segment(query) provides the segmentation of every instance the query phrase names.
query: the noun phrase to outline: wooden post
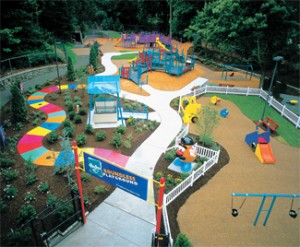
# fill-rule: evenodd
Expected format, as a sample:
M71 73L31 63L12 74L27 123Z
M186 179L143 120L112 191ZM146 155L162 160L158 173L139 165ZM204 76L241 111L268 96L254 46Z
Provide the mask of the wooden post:
M84 205L84 200L83 196L82 187L80 171L78 155L77 141L73 141L73 147L75 159L75 167L77 180L77 184L80 198L81 206L83 221L84 225L86 222L86 217Z

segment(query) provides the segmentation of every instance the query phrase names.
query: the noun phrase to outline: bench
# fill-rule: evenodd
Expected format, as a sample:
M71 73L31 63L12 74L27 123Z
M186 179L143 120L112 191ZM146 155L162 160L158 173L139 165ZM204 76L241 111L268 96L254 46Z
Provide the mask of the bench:
M262 123L265 127L269 127L272 132L275 132L277 128L278 130L279 126L275 121L274 122L271 118L267 117L263 120L262 119Z

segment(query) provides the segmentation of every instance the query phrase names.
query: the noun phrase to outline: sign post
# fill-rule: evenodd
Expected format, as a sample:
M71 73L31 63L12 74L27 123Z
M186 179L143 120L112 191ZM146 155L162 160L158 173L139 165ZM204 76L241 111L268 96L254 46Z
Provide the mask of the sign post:
M77 142L75 140L73 143L73 147L75 159L75 167L77 180L77 184L80 198L83 221L84 225L86 222L86 217L84 205L84 200L83 196L82 187L80 171L79 163L78 154Z
M164 177L161 177L160 180L160 185L158 201L157 211L156 226L156 234L159 234L160 232L161 221L162 209L163 198L165 185L165 181Z

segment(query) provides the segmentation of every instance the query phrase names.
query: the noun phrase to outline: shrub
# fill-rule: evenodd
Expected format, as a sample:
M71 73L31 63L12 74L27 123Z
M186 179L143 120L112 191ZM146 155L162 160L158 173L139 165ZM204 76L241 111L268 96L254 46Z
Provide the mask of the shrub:
M12 126L11 120L10 119L6 119L5 121L4 119L3 126L5 128L7 128Z
M54 93L50 94L49 98L53 101L56 101L58 98L59 97L57 93Z
M108 192L108 187L107 187L103 185L97 185L94 190L94 193L98 195L99 195L106 192L107 190Z
M38 166L34 164L29 160L27 161L25 161L24 165L27 172L31 173L35 172L38 167Z
M93 134L94 132L94 130L91 124L87 124L85 127L85 133L88 134Z
M101 130L97 132L95 137L96 139L96 141L102 141L106 139L106 135L107 135L105 130Z
M134 138L131 132L130 134L128 134L126 138L128 141L132 141Z
M114 133L112 137L112 145L117 148L119 148L121 146L122 142L122 138L120 133Z
M130 141L129 140L125 140L123 144L125 148L130 149L132 146Z
M26 185L31 185L38 181L38 180L37 176L33 173L29 173L26 177Z
M49 207L50 206L54 206L56 202L56 196L50 193L49 193L47 197L46 205Z
M90 182L91 180L91 175L85 172L82 172L81 175L81 180L84 182Z
M16 131L20 131L23 127L23 123L21 122L17 122L14 129Z
M45 194L43 193L47 193L49 189L49 185L47 181L44 181L46 182L39 184L41 185L37 185L39 186L37 187L39 192Z
M65 127L63 130L63 136L71 138L74 136L74 126L69 126L71 127Z
M7 208L7 205L4 201L1 195L0 197L0 212L4 212Z
M165 153L164 158L166 160L170 162L172 162L176 157L176 150L174 149L173 149L169 150L169 151Z
M1 167L3 168L7 168L11 167L15 164L16 160L9 158L7 153L1 153L0 156L1 156L0 159Z
M76 137L76 141L78 146L79 147L83 146L86 142L87 140L87 136L84 134L82 134Z
M168 174L166 178L166 185L167 187L171 187L175 185L175 180L172 174Z
M74 110L74 106L73 106L72 102L68 101L66 103L67 111L70 112Z
M73 125L71 121L72 120L67 119L62 122L63 127L72 127Z
M15 187L11 185L5 185L7 186L3 189L5 194L4 197L10 200L11 199L15 198L18 192L18 189Z
M80 109L79 110L78 114L82 116L86 115L86 110L82 108Z
M126 120L126 124L127 126L131 126L135 124L137 120L135 118L131 117Z
M42 85L40 84L36 84L35 87L36 90L41 90L42 89Z
M32 123L34 125L32 126L37 126L39 122L39 118L35 118Z
M67 170L69 168L66 166L57 166L59 167L55 167L54 172L53 171L52 175L60 175L64 174Z
M19 223L23 223L31 219L35 216L37 215L36 210L34 206L30 204L26 204L22 206L17 217L17 219Z
M192 244L191 243L185 234L181 233L179 233L176 238L174 245L174 247L192 247Z
M24 198L25 203L29 204L30 202L36 200L36 195L35 194L31 192L27 192Z
M47 136L47 139L48 143L53 144L57 142L59 138L59 133L55 131L50 132Z
M115 132L117 133L124 134L125 133L127 128L124 126L121 125L117 127Z
M138 128L135 128L135 132L138 133L142 133L143 131L144 130L140 127L136 127Z
M62 200L58 200L55 205L56 209L56 214L59 218L62 221L67 219L73 212L73 207L71 203L71 202L66 201Z
M3 169L1 169L1 173L3 177L3 178L6 182L10 182L18 178L19 174L20 173L16 170L12 170L10 166L9 168Z
M155 176L155 180L159 181L161 177L163 177L164 176L162 171L160 171L156 173Z
M69 118L72 122L73 121L76 115L76 112L75 111L71 111L70 113L69 111Z
M82 121L81 117L77 115L77 116L74 117L74 120L75 124L79 124L83 122Z
M32 231L30 227L28 226L24 226L20 228L12 231L7 234L6 237L9 243L8 245L11 246L30 246L30 244L32 237Z

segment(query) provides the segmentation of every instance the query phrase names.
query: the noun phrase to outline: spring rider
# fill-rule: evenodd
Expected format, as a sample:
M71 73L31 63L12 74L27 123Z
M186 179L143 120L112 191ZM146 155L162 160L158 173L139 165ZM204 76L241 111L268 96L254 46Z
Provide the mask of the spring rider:
M179 144L179 147L176 152L176 157L178 157L174 160L173 164L177 166L180 166L182 172L190 172L190 171L192 167L192 162L196 159L197 155L196 145L191 137L187 136L182 138Z

